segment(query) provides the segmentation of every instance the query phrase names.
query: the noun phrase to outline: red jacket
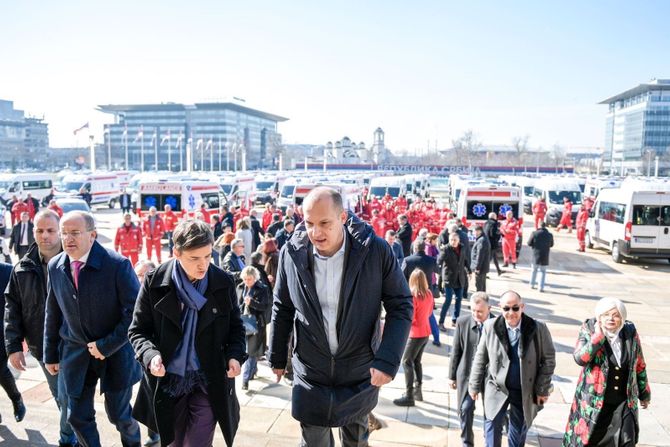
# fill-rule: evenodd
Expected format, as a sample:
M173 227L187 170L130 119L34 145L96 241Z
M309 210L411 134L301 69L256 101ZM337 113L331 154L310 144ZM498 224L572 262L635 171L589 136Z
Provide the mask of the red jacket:
M427 290L427 295L423 300L415 296L413 297L414 311L409 338L420 338L427 337L431 334L431 330L429 320L430 315L433 311L434 299L431 292Z
M210 213L204 208L200 208L199 211L203 216L204 223L205 222L209 224L211 219L210 218Z
M29 210L27 204L24 202L17 202L12 206L11 213L14 215L16 220L19 221L20 217L23 212L28 212Z
M139 253L142 249L142 230L137 225L133 224L126 226L125 224L117 229L114 245L116 251L120 250L122 254L131 253Z
M509 240L515 240L520 230L519 223L517 219L512 218L511 220L505 220L501 225L501 232L504 237Z
M52 205L49 205L47 208L57 213L59 217L62 217L63 215L63 211L61 207L56 204Z
M149 221L150 215L144 220L143 225L142 231L148 241L160 241L165 231L165 226L163 221L159 215L156 215L156 219L152 233L151 226Z
M386 223L385 219L383 217L375 216L371 218L371 224L377 236L381 237L385 237Z
M546 214L547 210L547 206L545 202L540 200L537 200L533 205L532 210L534 215L540 218L544 218Z
M164 212L164 218L165 230L169 232L173 232L175 228L178 223L179 219L179 217L173 212L175 211Z
M589 213L588 209L586 207L582 206L576 217L576 221L575 224L576 228L578 228L585 229L586 227L587 222Z

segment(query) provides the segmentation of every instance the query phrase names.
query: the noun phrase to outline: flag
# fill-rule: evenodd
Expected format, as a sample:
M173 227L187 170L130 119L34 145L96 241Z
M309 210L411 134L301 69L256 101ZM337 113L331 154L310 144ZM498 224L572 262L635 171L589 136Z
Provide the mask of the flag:
M136 137L133 142L135 143L139 141L139 140L143 138L143 125L141 125Z
M202 146L204 142L205 141L201 138L197 140L196 146L196 150Z
M85 124L78 128L73 131L73 134L76 135L81 131L89 128L89 124L87 121Z
M160 144L161 146L165 144L165 142L170 140L170 130L168 130L166 135L164 135L162 139Z
M157 131L155 128L153 135L152 133L151 144L153 145L155 141L156 142L158 137L157 132Z
M127 126L125 126L122 134L125 137L127 137L128 133L128 129Z

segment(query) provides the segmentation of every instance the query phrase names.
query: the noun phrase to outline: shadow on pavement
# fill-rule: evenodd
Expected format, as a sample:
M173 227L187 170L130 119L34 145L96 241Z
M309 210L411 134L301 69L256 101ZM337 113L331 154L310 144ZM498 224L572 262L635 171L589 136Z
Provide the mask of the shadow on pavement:
M57 446L57 444L52 444L46 441L42 434L36 430L26 429L26 433L28 436L28 441L19 440L5 425L0 425L0 439L1 437L0 446L15 447L46 447Z

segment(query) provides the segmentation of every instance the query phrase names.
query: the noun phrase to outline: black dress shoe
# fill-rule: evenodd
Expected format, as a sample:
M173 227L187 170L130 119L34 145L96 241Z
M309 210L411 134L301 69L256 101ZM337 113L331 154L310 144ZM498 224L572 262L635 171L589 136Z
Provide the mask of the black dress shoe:
M12 402L14 411L14 415L16 422L20 422L24 419L26 412L26 408L22 400L22 398L17 399L19 400L13 401Z

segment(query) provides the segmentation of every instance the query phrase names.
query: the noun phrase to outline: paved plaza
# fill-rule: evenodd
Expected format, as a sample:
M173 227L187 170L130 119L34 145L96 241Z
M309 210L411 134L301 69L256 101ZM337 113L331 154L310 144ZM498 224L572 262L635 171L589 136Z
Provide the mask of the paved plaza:
M571 356L581 321L592 316L596 301L605 296L617 297L626 303L629 319L635 323L641 336L652 393L650 409L640 411L640 446L670 446L670 328L666 317L670 314L670 263L666 260L615 264L605 251L593 250L578 254L575 234L554 233L556 243L551 255L545 294L529 287L531 249L524 246L517 270L509 269L499 278L494 271L489 274L488 288L495 305L500 294L509 289L517 290L525 300L527 313L546 322L552 334L557 353L557 365L554 379L555 391L535 421L528 438L529 445L554 447L560 444L573 396L575 383L580 370ZM411 408L397 407L391 402L404 392L404 380L402 369L391 384L383 387L375 414L383 422L384 428L372 433L370 446L460 446L458 418L455 403L455 391L450 390L448 380L449 348L453 331L442 333L442 347L428 345L424 358L424 401ZM295 446L299 438L299 425L290 415L290 387L284 383L276 384L267 363L262 361L259 365L259 379L251 382L248 391L241 391L241 380L237 380L237 392L242 408L241 422L235 446ZM58 430L57 411L41 371L35 361L29 357L29 369L20 375L18 383L28 410L24 421L18 424L13 421L10 401L3 395L0 401L0 412L3 418L0 428L0 446L57 446ZM122 221L119 210L101 210L96 212L101 242L110 248L116 226ZM97 403L99 429L105 446L121 446L118 436L105 416L103 402L99 396ZM477 445L483 445L481 403L479 399L476 423ZM214 446L226 445L218 428ZM524 241L532 229L526 223ZM464 304L463 311L468 312L468 306Z

